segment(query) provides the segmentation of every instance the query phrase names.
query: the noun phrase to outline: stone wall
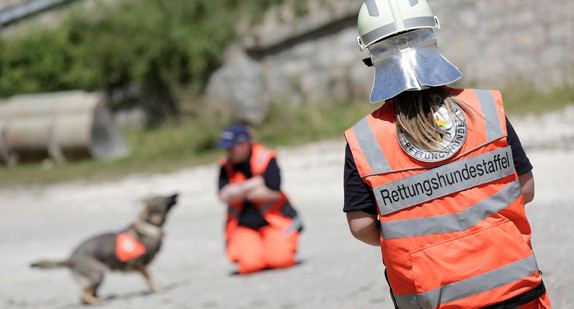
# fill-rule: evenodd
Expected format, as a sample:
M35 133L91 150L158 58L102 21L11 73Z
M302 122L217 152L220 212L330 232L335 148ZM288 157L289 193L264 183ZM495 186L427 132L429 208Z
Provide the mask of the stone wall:
M361 59L369 56L367 51L360 52L356 43L356 17L362 0L284 0L284 5L270 9L262 21L255 25L239 22L241 38L233 48L220 71L215 72L207 87L208 98L230 106L250 122L258 122L264 115L265 106L271 102L289 102L302 105L307 102L342 100L367 100L371 88L372 70L362 64ZM428 0L435 14L439 17L442 29L437 31L439 46L445 56L465 74L458 85L485 88L503 88L513 83L542 90L574 85L574 1L566 0ZM31 19L27 23L56 24L61 10L53 10ZM1 36L17 33L26 23L2 29ZM85 0L77 2L87 7L99 1L111 2L115 0ZM17 4L26 0L0 0L4 6Z
M441 20L443 30L439 32L439 45L450 60L459 66L465 75L464 81L483 87L500 87L509 82L521 81L543 89L567 85L574 86L574 1L564 0L548 0L544 1L524 0L483 0L479 1L465 0L439 0L429 2L437 8L433 11Z
M517 83L527 87L536 87L541 90L574 85L574 2L567 0L548 0L544 1L524 0L428 0L434 12L441 22L441 30L437 31L439 46L444 55L465 74L458 85L485 88L501 88ZM362 64L361 59L369 56L367 51L360 52L356 43L356 16L362 1L321 0L307 0L307 14L296 15L296 0L285 0L286 4L269 11L262 22L254 26L242 27L244 35L241 44L249 57L263 74L265 85L257 89L264 92L257 96L273 102L287 101L299 104L323 100L366 100L371 89L372 70ZM225 70L233 72L233 64L228 64ZM218 96L216 92L207 94Z
M0 11L7 8L12 7L17 5L22 4L27 2L27 0L3 0L1 1L0 2Z
M101 6L105 4L112 3L119 0L66 0L52 6L47 9L31 15L24 18L0 27L0 36L7 37L25 35L31 32L46 28L57 28L63 20L69 13L72 8L81 8L84 10L90 10L97 6ZM25 3L30 2L37 9L30 0L0 0L0 11L9 9Z

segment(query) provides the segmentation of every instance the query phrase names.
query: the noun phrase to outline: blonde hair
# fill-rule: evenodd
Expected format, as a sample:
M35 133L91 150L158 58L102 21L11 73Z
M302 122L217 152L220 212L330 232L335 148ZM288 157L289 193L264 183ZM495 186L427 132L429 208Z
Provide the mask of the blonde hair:
M455 118L454 105L456 104L469 115L473 116L469 111L470 108L461 100L453 95L447 87L435 87L420 91L407 91L400 94L393 98L397 126L410 141L425 149L432 151L436 151L440 150L440 141L436 135L444 135L448 133L438 125L434 117L434 112L432 108L433 102L438 96L443 102L451 119Z

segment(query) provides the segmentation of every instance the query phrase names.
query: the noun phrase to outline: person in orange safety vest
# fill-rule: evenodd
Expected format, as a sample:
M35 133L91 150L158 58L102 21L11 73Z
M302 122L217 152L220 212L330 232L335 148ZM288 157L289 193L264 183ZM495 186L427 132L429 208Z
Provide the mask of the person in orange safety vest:
M456 89L445 86L462 78L462 73L439 53L433 30L439 25L426 1L365 0L359 12L359 45L361 49L368 48L370 57L363 60L366 65L374 67L375 73L370 99L371 103L383 102L382 106L359 121L345 132L347 142L344 177L345 201L344 207L351 232L356 239L381 248L386 277L396 309L434 308L551 308L531 244L531 232L524 205L534 198L534 183L532 167L505 113L500 92L492 90Z
M250 135L246 127L242 125L231 125L223 131L218 147L226 149L228 156L220 159L219 194L220 200L228 204L228 208L225 229L226 252L229 259L238 264L238 274L247 274L274 268L286 268L296 264L296 253L299 234L302 230L302 224L296 211L291 205L287 197L280 189L281 182L280 171L276 159L275 152L261 145L252 143Z

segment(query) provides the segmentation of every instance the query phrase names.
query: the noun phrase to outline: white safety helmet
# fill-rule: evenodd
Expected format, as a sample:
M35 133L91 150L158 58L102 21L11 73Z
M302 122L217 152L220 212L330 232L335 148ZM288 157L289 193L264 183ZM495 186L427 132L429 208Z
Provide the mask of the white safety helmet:
M434 16L426 0L365 0L358 14L358 25L359 35L356 39L361 50L368 48L371 56L364 62L375 67L375 76L370 98L371 103L384 101L395 96L404 91L413 90L419 90L449 84L461 78L462 74L458 69L442 56L438 50L436 39L432 29L440 29L438 18Z
M373 43L395 34L411 30L425 28L433 28L440 29L439 19L433 15L431 9L426 0L365 0L359 11L358 20L358 25L359 35L357 38L360 49L362 50L368 47Z

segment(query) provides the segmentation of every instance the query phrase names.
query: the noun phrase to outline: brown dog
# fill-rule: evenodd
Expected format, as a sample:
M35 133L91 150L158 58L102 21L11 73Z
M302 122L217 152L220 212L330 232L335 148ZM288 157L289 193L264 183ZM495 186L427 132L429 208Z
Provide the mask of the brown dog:
M77 247L68 260L58 262L48 261L41 261L31 264L32 267L49 268L66 267L70 268L76 281L83 287L83 293L80 300L87 304L99 304L103 300L95 295L102 281L106 270L133 271L139 271L144 277L152 290L158 292L164 289L149 277L146 266L152 261L160 249L162 238L162 227L171 208L176 204L177 194L171 196L161 197L154 197L147 200L146 205L138 220L122 232L101 234L85 241Z

